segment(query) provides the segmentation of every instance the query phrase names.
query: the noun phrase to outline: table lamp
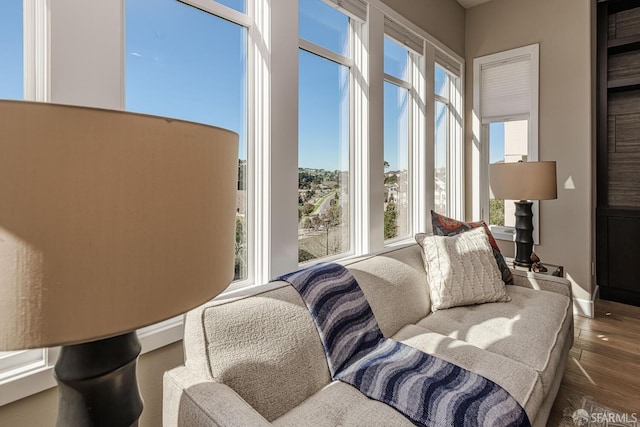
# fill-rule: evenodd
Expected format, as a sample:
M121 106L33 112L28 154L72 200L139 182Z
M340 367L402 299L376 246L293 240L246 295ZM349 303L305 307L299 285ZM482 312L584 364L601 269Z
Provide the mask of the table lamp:
M524 162L520 161L513 163L494 163L489 165L490 185L494 196L499 199L510 199L515 200L515 233L516 255L513 265L528 267L532 265L531 257L534 242L533 235L534 228L533 223L532 202L528 200L548 200L557 198L556 161Z
M176 316L218 295L233 279L238 136L224 129L177 120L108 110L15 101L0 101L0 350L15 350L63 345L54 372L59 385L58 426L136 426L143 407L136 379L136 361L141 348L135 331L139 328Z

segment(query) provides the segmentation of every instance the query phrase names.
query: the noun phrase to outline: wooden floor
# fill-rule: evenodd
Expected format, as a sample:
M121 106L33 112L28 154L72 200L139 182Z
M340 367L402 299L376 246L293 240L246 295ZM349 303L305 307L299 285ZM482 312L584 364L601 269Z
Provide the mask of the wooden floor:
M563 415L563 410L568 407L567 399L571 396L591 396L599 403L629 414L640 414L640 308L597 299L595 318L591 319L578 316L574 317L575 325L575 344L571 350L559 392L551 412L548 426L557 426Z

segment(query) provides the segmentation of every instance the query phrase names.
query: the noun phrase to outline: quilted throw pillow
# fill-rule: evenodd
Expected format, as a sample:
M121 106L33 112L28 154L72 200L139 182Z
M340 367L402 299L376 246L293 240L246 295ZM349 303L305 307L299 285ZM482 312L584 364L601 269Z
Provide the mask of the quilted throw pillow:
M494 259L488 237L484 228L480 227L466 232L451 236L443 236L420 234L416 234L416 240L421 247L424 264L428 279L433 312L453 307L491 302L504 302L512 300L507 294L506 288Z
M488 238L492 248L494 257L501 274L503 282L508 285L513 285L513 279L512 274L496 242L489 229L484 221L466 223L461 221L438 214L432 210L431 212L433 233L442 236L448 236L458 234L469 230L473 228L482 227L486 230Z

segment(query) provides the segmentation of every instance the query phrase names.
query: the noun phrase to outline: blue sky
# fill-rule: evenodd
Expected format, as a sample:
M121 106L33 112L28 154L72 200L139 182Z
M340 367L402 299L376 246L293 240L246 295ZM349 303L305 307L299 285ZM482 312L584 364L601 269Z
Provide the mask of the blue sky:
M491 123L489 131L490 133L490 163L493 163L504 160L504 123L500 122L501 123Z
M22 24L23 20L22 8L23 0L1 0L0 6L0 98L9 99L23 99L23 26Z
M408 109L409 97L408 90L385 81L383 90L384 102L384 158L389 164L387 171L408 170ZM385 37L384 42L384 73L403 80L407 80L408 50L389 39Z
M244 28L173 0L126 0L126 106L128 110L191 120L228 128L240 134L240 158L246 158L246 56L247 36ZM345 67L306 52L300 51L299 112L299 166L331 170L348 168L348 79ZM0 5L0 98L20 99L23 95L22 56L22 0L1 0ZM348 17L319 0L301 0L299 20L300 36L341 54L348 55ZM389 170L406 169L406 133L397 126L406 126L406 97L392 85L385 83L385 158L391 165ZM385 38L385 72L400 78L406 77L406 49ZM245 0L220 0L219 2L240 11L246 11ZM497 144L492 144L491 159L502 157ZM436 90L444 85L441 73L436 73ZM437 150L436 165L444 163L443 150ZM503 138L500 129L491 126L492 137Z

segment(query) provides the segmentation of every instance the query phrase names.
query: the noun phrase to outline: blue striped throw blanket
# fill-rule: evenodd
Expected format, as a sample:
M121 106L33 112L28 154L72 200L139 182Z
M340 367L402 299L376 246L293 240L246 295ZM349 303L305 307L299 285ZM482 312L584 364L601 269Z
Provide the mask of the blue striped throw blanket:
M396 341L383 337L369 304L356 280L345 267L334 263L317 265L282 276L278 279L288 282L298 291L312 315L324 348L332 378L350 384L369 397L389 405L397 410L418 426L439 427L477 426L496 427L530 427L530 423L524 410L510 394L497 384L475 373Z

